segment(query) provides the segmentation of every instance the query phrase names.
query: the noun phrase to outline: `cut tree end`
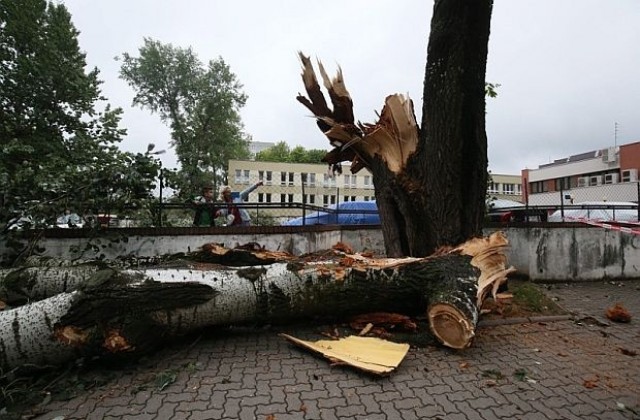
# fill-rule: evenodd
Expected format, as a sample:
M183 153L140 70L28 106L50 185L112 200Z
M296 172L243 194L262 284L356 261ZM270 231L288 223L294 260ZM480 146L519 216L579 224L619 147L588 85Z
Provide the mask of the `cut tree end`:
M453 306L445 303L438 303L429 307L427 313L428 315L430 328L434 336L445 346L456 349L463 349L470 346L475 335L474 331L474 327L463 313Z

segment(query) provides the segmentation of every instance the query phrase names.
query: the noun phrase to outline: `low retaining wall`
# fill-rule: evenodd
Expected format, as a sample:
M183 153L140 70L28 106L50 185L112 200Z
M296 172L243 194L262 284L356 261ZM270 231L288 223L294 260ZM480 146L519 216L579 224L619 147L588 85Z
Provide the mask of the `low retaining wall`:
M507 254L509 263L518 269L518 273L535 281L568 281L635 278L640 277L640 237L629 233L578 224L566 224L562 226L545 226L525 228L510 227L499 229L505 232L510 242L510 249ZM484 233L488 234L498 229L486 229Z
M79 230L45 231L37 243L44 255L68 258L105 258L110 259L123 255L150 256L194 251L206 243L219 243L229 247L254 242L270 250L286 251L295 255L299 255L330 248L338 242L349 244L356 252L371 251L380 255L384 253L384 244L381 231L375 226L310 226L306 227L193 228L131 229L109 229L98 233ZM640 276L640 238L636 235L577 224L540 224L527 227L499 227L485 229L485 235L502 229L509 239L508 262L518 270L518 274L536 281L565 281L636 278ZM0 256L5 260L13 251L5 238L0 244ZM10 239L24 243L29 239L25 236Z

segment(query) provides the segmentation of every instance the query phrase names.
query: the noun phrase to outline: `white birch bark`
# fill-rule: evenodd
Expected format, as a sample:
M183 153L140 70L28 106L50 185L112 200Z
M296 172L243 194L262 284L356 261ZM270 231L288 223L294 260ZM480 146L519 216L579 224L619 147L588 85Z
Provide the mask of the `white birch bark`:
M0 270L0 299L8 303L14 300L22 300L35 301L45 299L59 294L76 290L95 274L100 269L96 265L81 265L78 266L25 267L7 270Z
M72 347L64 344L53 338L53 326L58 323L63 315L71 308L75 293L62 293L48 299L6 311L0 312L0 367L6 370L21 366L36 366L41 367L49 365L58 365L72 359L76 350Z

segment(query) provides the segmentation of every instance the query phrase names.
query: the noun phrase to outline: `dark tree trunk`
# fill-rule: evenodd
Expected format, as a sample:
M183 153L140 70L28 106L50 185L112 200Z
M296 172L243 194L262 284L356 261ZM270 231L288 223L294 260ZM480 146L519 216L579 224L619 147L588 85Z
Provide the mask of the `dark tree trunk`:
M423 168L425 193L424 198L426 251L431 250L440 245L460 243L470 237L481 235L487 184L487 141L485 129L485 78L492 0L440 0L435 2L430 35L425 81L422 126L420 141L422 147L416 155L416 174Z
M303 79L309 98L298 96L298 100L316 115L319 127L336 148L325 157L330 164L352 159L352 173L366 166L372 171L387 256L426 256L442 245L454 245L474 236L480 236L484 214L487 177L487 143L485 129L485 75L492 0L437 0L434 6L425 77L422 129L418 129L411 100L399 94L387 97L380 119L376 124L354 124L351 99L340 73L331 81L319 62L319 69L333 105L333 111L327 106L309 59L300 54L303 65Z

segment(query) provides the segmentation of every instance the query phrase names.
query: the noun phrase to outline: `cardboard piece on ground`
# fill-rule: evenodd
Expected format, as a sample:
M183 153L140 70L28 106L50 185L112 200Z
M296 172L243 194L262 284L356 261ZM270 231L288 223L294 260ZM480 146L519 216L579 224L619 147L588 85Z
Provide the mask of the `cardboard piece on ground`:
M340 362L371 373L382 375L392 372L402 361L410 348L409 344L396 343L373 337L348 336L337 340L321 340L313 342L299 339L286 334L279 335L297 345L319 353L335 362Z

